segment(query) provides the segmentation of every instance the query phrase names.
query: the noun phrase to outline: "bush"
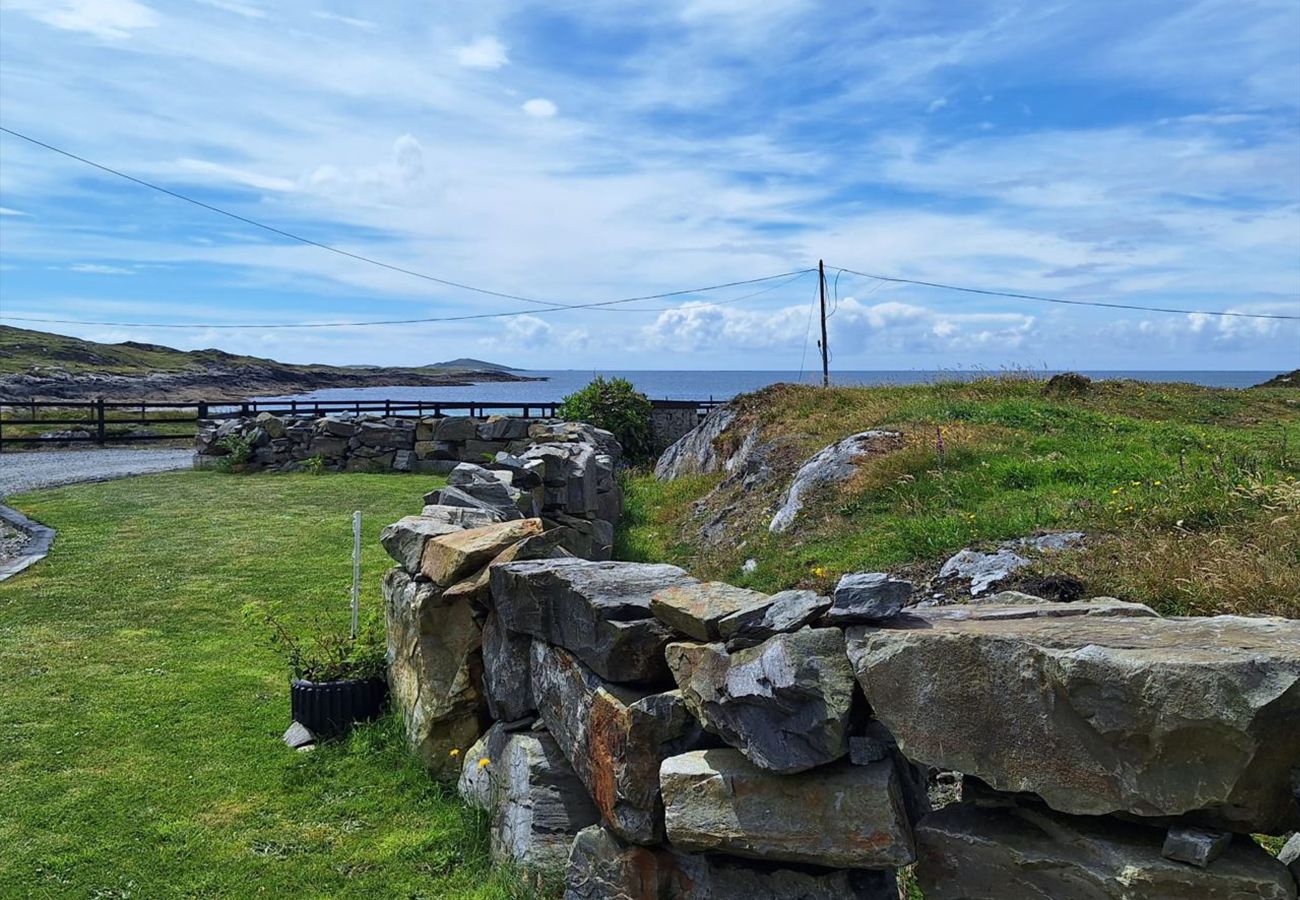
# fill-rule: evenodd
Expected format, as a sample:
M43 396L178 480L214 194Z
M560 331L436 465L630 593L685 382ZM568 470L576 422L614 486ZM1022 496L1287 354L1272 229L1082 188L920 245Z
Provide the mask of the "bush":
M598 377L578 391L565 397L558 410L558 415L565 420L585 422L613 433L623 448L625 458L631 462L647 461L654 455L654 448L651 424L652 404L645 395L635 390L627 379Z

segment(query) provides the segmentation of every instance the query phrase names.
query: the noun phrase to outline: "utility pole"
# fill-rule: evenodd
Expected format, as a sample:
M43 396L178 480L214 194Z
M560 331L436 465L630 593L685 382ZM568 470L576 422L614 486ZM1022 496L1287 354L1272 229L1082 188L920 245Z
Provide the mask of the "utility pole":
M821 335L821 339L819 343L822 357L823 379L823 387L829 387L829 362L827 338L826 289L826 280L824 270L824 261L820 259L818 268L819 276Z

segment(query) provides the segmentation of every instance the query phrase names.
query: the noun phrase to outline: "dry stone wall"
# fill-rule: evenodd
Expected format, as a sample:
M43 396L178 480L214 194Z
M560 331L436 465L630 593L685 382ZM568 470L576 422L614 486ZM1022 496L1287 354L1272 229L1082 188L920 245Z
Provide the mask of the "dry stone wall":
M564 872L566 900L817 898L898 899L897 870L910 865L928 900L1191 900L1197 898L1295 900L1294 852L1273 859L1249 835L1286 833L1300 827L1300 621L1263 618L1162 618L1146 607L1105 598L1058 604L1012 592L961 605L917 607L910 583L882 572L847 575L832 597L801 590L769 595L693 578L675 566L609 561L565 523L618 508L598 496L618 490L602 461L589 476L582 461L611 458L604 436L574 432L574 443L533 445L493 470L460 469L424 511L385 530L383 542L398 564L385 579L393 692L414 745L438 775L457 779L466 801L488 811L497 858ZM532 472L543 478L542 504L485 524L451 493L495 480L514 488ZM508 508L498 495L481 492L488 515ZM942 796L935 784L959 786Z

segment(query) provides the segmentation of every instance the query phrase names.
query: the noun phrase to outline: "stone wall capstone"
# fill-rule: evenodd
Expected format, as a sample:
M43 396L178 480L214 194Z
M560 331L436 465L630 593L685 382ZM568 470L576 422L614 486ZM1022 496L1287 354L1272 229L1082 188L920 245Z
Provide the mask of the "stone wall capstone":
M609 561L606 536L572 523L617 522L612 467L578 471L609 452L580 436L562 452L543 443L487 468L456 469L450 486L431 493L424 511L385 529L384 544L398 564L385 578L392 690L414 746L437 775L457 779L466 801L489 812L494 856L527 867L564 870L566 900L707 900L774 897L897 900L897 869L911 864L928 900L1180 900L1254 897L1297 900L1292 870L1252 841L1251 833L1283 834L1300 826L1300 621L1263 618L1165 618L1146 607L1102 597L1061 604L1019 594L1004 602L915 607L909 582L886 573L858 573L843 580L832 598L797 590L772 595L694 579L675 566ZM524 492L502 496L492 481Z

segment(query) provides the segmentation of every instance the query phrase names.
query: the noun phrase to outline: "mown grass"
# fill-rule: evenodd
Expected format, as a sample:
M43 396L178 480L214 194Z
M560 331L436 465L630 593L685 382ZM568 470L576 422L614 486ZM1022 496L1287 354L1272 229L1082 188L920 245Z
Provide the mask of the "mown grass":
M887 569L925 575L959 548L1058 529L1084 529L1093 536L1086 550L1053 559L1050 568L1080 577L1090 591L1146 602L1168 613L1263 612L1300 617L1300 400L1287 389L1239 391L1130 382L1100 383L1081 396L1046 395L1043 381L992 378L978 383L822 390L786 384L740 400L742 424L725 439L738 442L752 426L773 446L768 462L773 476L758 487L724 482L721 476L699 476L663 485L645 473L627 479L628 513L618 547L630 558L675 561L701 577L718 578L765 590L802 586L828 591L843 572ZM772 536L765 530L776 501L799 465L816 450L849 434L874 427L902 432L901 446L866 463L849 483L814 497L791 532ZM710 542L700 529L721 514L729 524L725 538ZM746 575L740 567L751 557L758 569Z
M393 719L358 729L349 740L308 753L292 753L278 739L288 720L287 675L281 660L240 617L243 604L262 599L301 626L323 618L342 627L348 614L352 510L363 511L363 604L376 609L380 574L389 564L376 539L380 527L415 509L433 479L395 475L245 476L185 472L45 491L11 499L25 513L59 530L51 557L0 589L0 896L45 898L298 897L510 898L531 896L514 872L490 869L483 824L409 757Z

